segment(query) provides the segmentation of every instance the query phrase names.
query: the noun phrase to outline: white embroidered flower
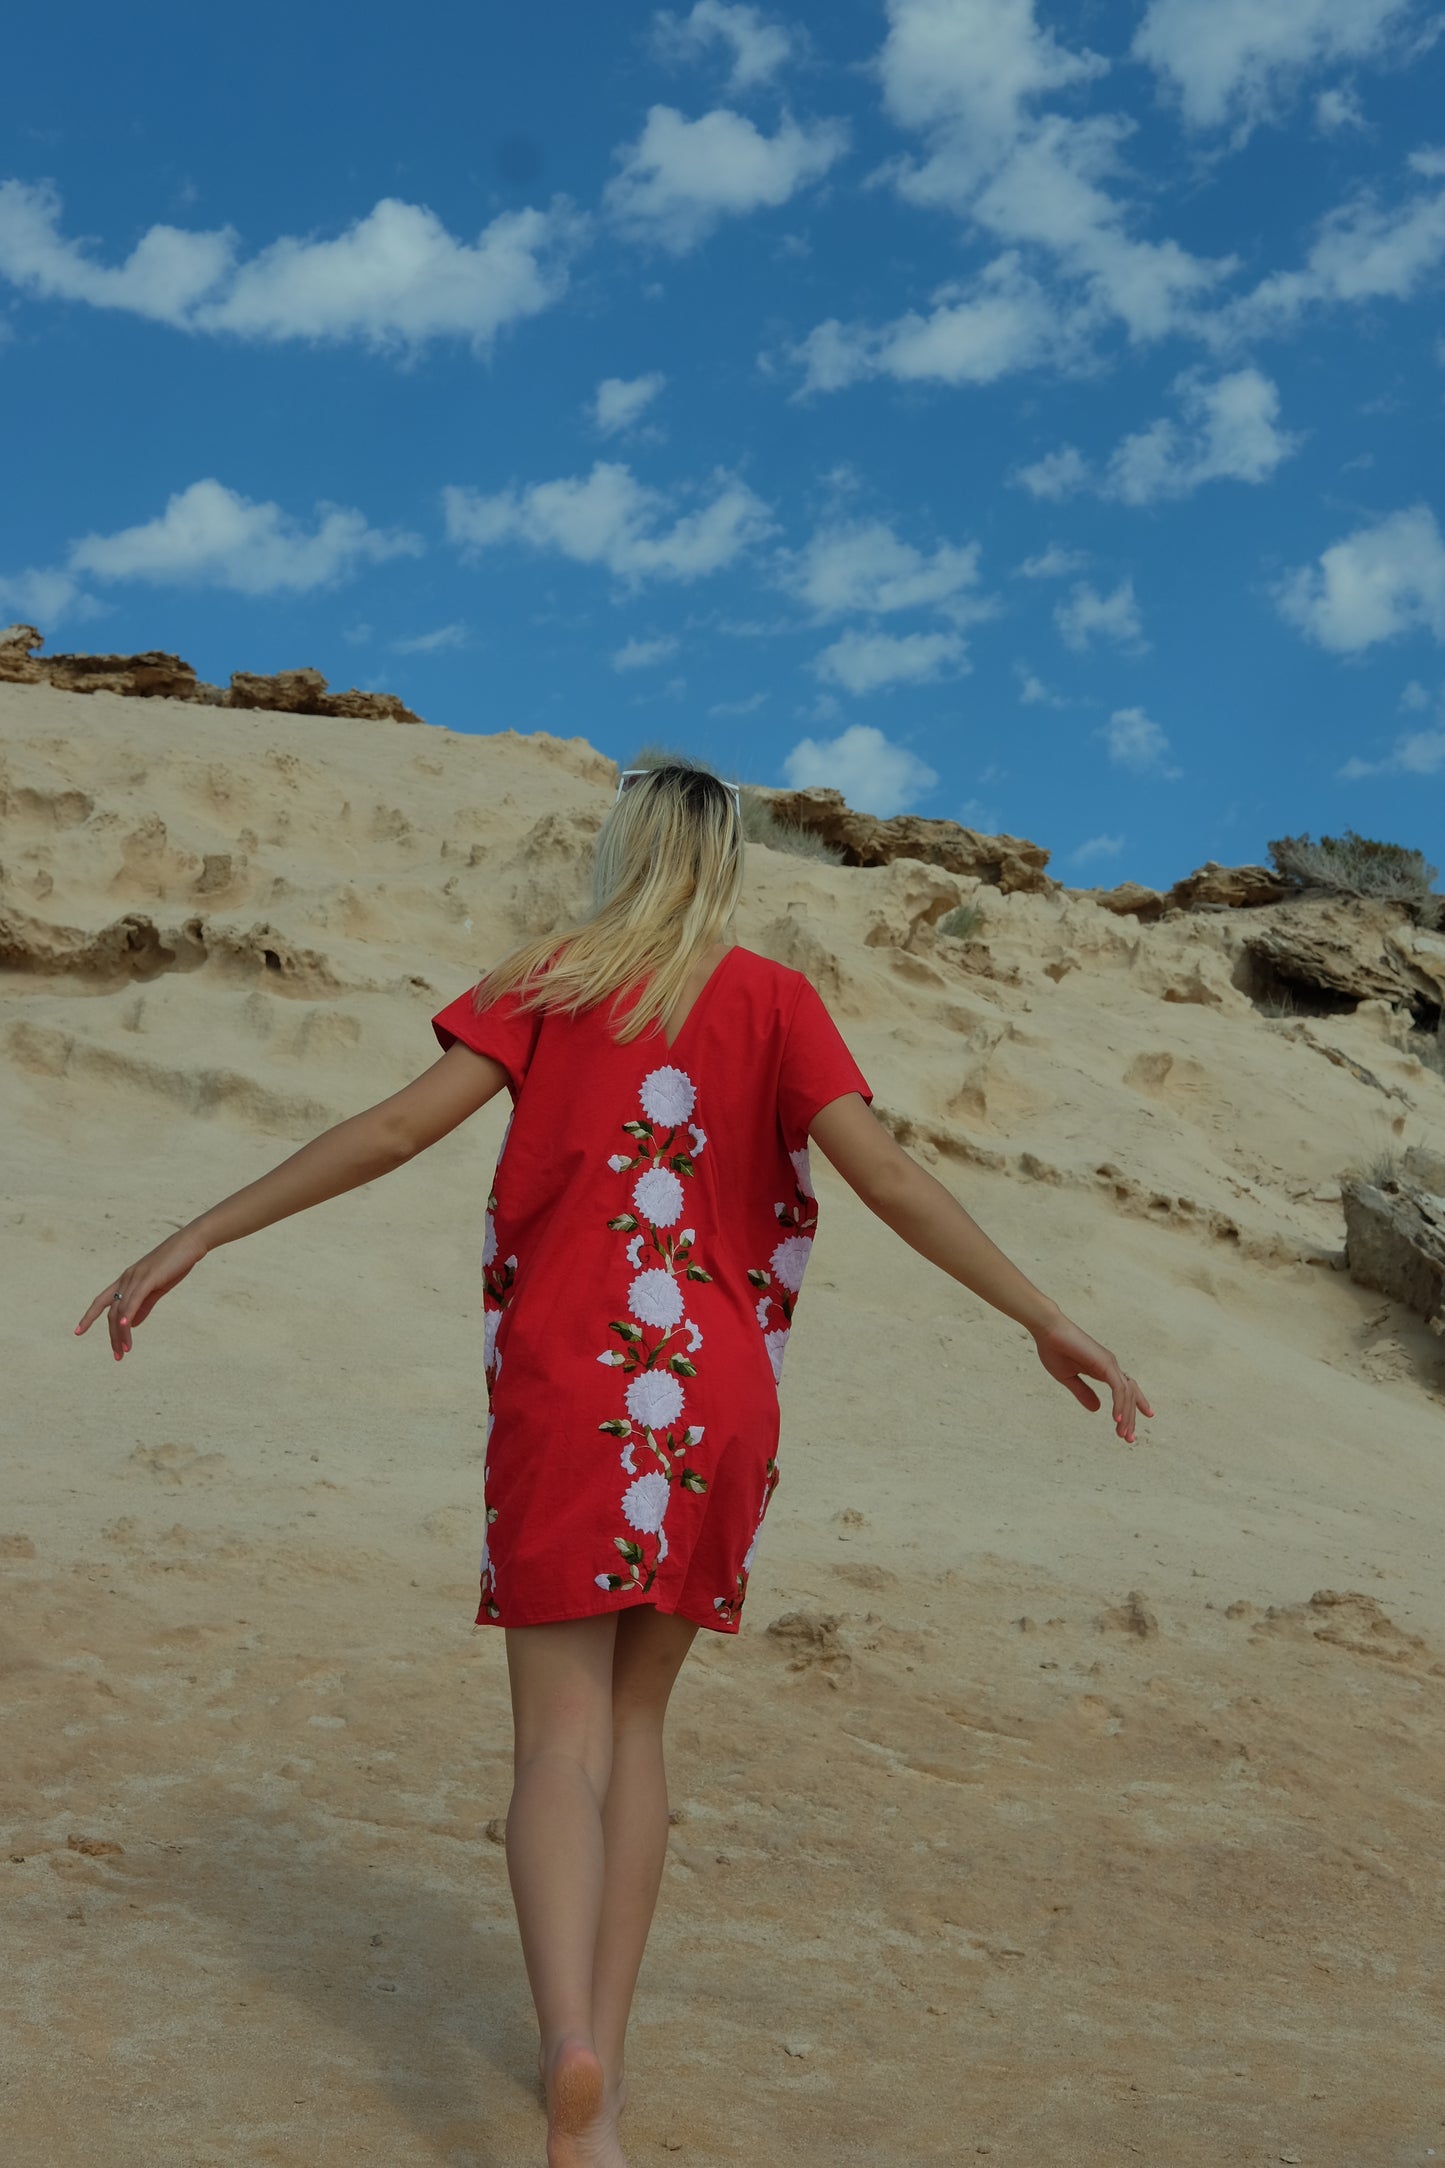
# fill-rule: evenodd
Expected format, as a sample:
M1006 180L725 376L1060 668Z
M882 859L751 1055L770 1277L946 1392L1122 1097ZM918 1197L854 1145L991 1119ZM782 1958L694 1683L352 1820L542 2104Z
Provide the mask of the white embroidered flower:
M487 1211L484 1215L484 1230L482 1254L483 1267L489 1266L495 1257L497 1245L494 1216Z
M598 1573L594 1578L596 1585L603 1590L608 1590L610 1587L610 1577L603 1573Z
M489 1569L489 1539L484 1538L479 1563L479 1578L485 1578Z
M789 1336L789 1329L778 1329L766 1334L765 1343L776 1383L780 1383L785 1349Z
M683 1318L683 1324L690 1337L688 1350L689 1354L695 1353L703 1344L703 1335L694 1322L688 1318Z
M661 1531L670 1493L668 1478L658 1470L637 1478L629 1487L622 1499L622 1515L630 1526L641 1533L657 1533Z
M695 1229L689 1227L683 1229L677 1239L679 1244L684 1243L690 1244L694 1242L696 1233Z
M663 1371L641 1371L631 1379L625 1391L626 1406L635 1423L646 1429L664 1428L675 1421L682 1409L684 1396L681 1383L672 1373Z
M624 1171L631 1163L627 1156L619 1154L610 1155L607 1163L610 1169L616 1172Z
M486 1432L487 1440L490 1441L491 1434L495 1421L495 1411L489 1410L487 1418L487 1430ZM483 1479L485 1485L485 1466L484 1465Z
M666 1558L668 1554L668 1540L664 1528L659 1535L659 1546L657 1556L657 1564L660 1565Z
M768 1321L767 1312L774 1298L768 1295L764 1295L759 1298L756 1308L756 1315L759 1325L766 1329Z
M643 1323L661 1329L667 1329L676 1325L683 1317L683 1296L673 1275L659 1268L642 1271L632 1281L628 1295L628 1306L633 1316Z
M626 1246L626 1253L629 1263L635 1271L639 1266L641 1248L645 1238L640 1232L634 1235Z
M665 1066L649 1073L640 1087L640 1098L643 1109L651 1121L674 1127L684 1123L692 1112L696 1096L694 1084L684 1071L672 1066Z
M491 1371L495 1364L495 1345L498 1327L502 1313L499 1309L489 1308L484 1311L484 1370Z
M630 1438L622 1448L620 1458L622 1469L630 1475L636 1475L637 1471L634 1457L634 1442Z
M759 1528L755 1533L742 1561L741 1573L745 1576L750 1575L761 1529Z
M796 1293L800 1287L812 1249L812 1237L796 1235L785 1238L775 1247L770 1260L773 1271L785 1287Z
M707 1142L706 1133L700 1128L695 1125L689 1124L690 1133L692 1141L692 1151L694 1156L700 1155Z
M812 1198L816 1195L811 1176L809 1152L807 1146L790 1152L789 1156L794 1167L798 1185L807 1197Z
M670 1226L679 1218L683 1205L683 1193L681 1181L669 1168L653 1167L640 1175L633 1189L633 1199L637 1210L643 1218L660 1227Z
M692 1447L701 1442L705 1429L705 1425L690 1425L686 1432L682 1443L687 1447Z

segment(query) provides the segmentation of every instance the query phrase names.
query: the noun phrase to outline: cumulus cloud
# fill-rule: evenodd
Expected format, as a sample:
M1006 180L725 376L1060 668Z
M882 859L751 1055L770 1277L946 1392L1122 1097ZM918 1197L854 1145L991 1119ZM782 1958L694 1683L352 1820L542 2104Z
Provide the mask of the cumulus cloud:
M1121 834L1101 833L1085 840L1069 853L1070 861L1075 864L1086 864L1117 857L1124 847L1125 837Z
M1309 638L1335 653L1352 653L1421 628L1445 643L1445 545L1433 511L1422 502L1361 528L1324 550L1317 565L1297 568L1275 589L1281 615Z
M1315 119L1317 128L1322 134L1333 135L1349 130L1362 131L1366 126L1365 116L1352 86L1331 86L1319 93L1315 101Z
M1133 56L1154 68L1192 127L1207 128L1233 123L1245 129L1276 111L1304 76L1326 65L1378 56L1390 49L1417 11L1415 0L1261 0L1151 0L1133 42Z
M1387 755L1373 761L1355 757L1346 761L1336 772L1341 779L1354 780L1379 775L1402 774L1416 776L1431 776L1445 771L1445 726L1400 735Z
M602 436L611 436L630 429L664 389L667 379L661 371L654 371L634 379L606 378L598 384L591 407L591 415L595 427Z
M1420 183L1398 203L1388 204L1374 187L1362 188L1322 218L1303 267L1273 274L1223 309L1203 330L1214 341L1287 333L1312 309L1389 299L1408 301L1445 258L1445 150L1413 152L1406 165Z
M417 535L373 529L359 511L323 504L316 507L316 522L309 529L272 501L254 502L208 477L171 496L161 514L147 522L106 535L90 534L71 545L68 569L103 580L141 580L161 584L214 586L253 596L283 592L304 593L332 585L366 565L423 553Z
M802 392L834 392L866 378L886 377L902 383L988 384L1011 372L1047 363L1062 363L1080 350L1083 335L1081 315L1064 307L1023 266L1017 251L999 255L968 282L949 282L934 291L928 312L911 311L880 326L826 319L793 348L791 357L803 370Z
M851 630L815 657L812 667L818 676L858 696L892 684L932 682L945 674L957 675L969 669L964 641L954 633L913 633L901 635Z
M653 46L663 60L692 61L720 45L732 56L728 86L729 94L738 95L767 83L785 66L793 51L793 37L784 26L767 21L757 7L741 4L727 4L727 0L697 0L690 13L682 17L660 10L653 18Z
M1096 637L1111 640L1122 647L1140 650L1144 647L1140 614L1131 579L1126 577L1107 595L1103 595L1089 582L1076 582L1068 598L1055 606L1054 619L1065 644L1076 651L1086 651Z
M92 614L97 606L83 592L70 574L60 569L30 568L0 579L0 611L13 614L19 621L36 625L43 630L69 615Z
M639 483L624 463L597 462L587 477L565 478L486 496L465 488L449 487L442 492L447 538L469 552L513 540L590 565L599 565L633 585L652 579L688 581L716 572L773 531L769 509L742 481L722 473L715 477L715 495L696 510L674 514L674 503L665 493Z
M1224 479L1259 484L1298 449L1301 440L1278 427L1279 397L1276 385L1255 368L1245 368L1206 383L1197 372L1185 372L1174 384L1183 419L1161 418L1121 440L1098 473L1075 447L1066 446L1018 472L1015 479L1037 497L1056 499L1084 490L1136 505L1189 495L1206 482Z
M622 673L655 667L675 654L680 643L674 635L661 635L651 639L630 638L611 655L612 669Z
M874 726L853 724L831 740L802 739L785 757L782 764L783 779L792 788L829 787L839 789L851 806L886 818L909 807L937 785L938 773L908 749L892 742Z
M877 615L922 608L937 609L960 623L991 613L992 606L975 593L979 576L979 545L942 544L928 554L900 538L885 521L835 521L819 527L791 565L789 577L795 592L820 619L856 612Z
M1015 576L1033 580L1069 577L1083 570L1089 562L1088 552L1081 550L1071 550L1052 542L1041 552L1021 562L1015 569Z
M1139 706L1115 710L1100 732L1110 761L1139 775L1176 779L1183 772L1169 761L1170 744L1166 734Z
M603 200L612 219L626 235L681 255L705 240L725 219L777 207L826 174L847 149L848 128L839 120L799 123L784 113L773 136L764 135L746 116L722 107L691 121L673 108L657 104L650 109L640 138L618 152L619 170L608 183Z
M1022 705L1044 705L1054 708L1061 708L1068 705L1067 701L1049 686L1025 663L1019 662L1014 664L1014 673L1019 682L1019 700Z
M380 349L414 347L434 338L457 337L484 351L506 325L541 312L559 300L567 285L568 261L584 227L574 212L560 201L547 211L527 209L499 214L472 243L455 240L429 209L388 198L334 239L283 236L243 262L233 228L195 234L165 225L152 226L120 266L97 262L90 245L60 233L61 202L53 188L12 181L0 185L0 275L34 295L120 309L191 331L226 332L263 340L354 340Z
M401 654L424 654L463 648L467 643L467 628L462 622L452 622L422 634L398 638L391 642L392 651Z

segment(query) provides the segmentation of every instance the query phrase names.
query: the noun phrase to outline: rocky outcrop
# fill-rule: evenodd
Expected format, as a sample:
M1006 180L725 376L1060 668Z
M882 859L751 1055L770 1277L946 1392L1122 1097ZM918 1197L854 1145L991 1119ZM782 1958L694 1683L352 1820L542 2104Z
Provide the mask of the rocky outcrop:
M1293 893L1292 886L1269 868L1257 865L1228 866L1210 860L1163 892L1134 882L1123 882L1111 889L1082 891L1102 908L1117 915L1130 915L1146 923L1157 920L1169 911L1218 911L1255 908L1283 901Z
M1408 1009L1420 1024L1433 1028L1438 1023L1445 994L1445 941L1409 925L1400 906L1349 899L1335 899L1323 904L1304 901L1281 912L1245 939L1244 952L1255 978L1249 990L1257 997L1277 991L1297 992L1329 1009L1346 1010L1363 1000L1381 1000L1398 1009ZM1437 962L1431 944L1441 952Z
M1361 1284L1404 1303L1441 1331L1445 1331L1445 1199L1413 1183L1394 1179L1379 1187L1363 1180L1345 1180L1340 1186L1346 1224L1346 1256L1351 1276Z
M46 683L66 691L85 693L106 692L120 695L225 704L222 690L198 680L194 668L175 655L155 650L128 656L104 654L59 654L41 658L32 652L43 644L43 636L32 626L17 625L0 630L0 681L16 683Z
M1167 905L1165 893L1129 880L1107 890L1085 890L1078 893L1093 900L1099 907L1115 915L1135 917L1143 922L1151 922L1161 917Z
M176 656L154 650L132 656L71 654L37 655L44 638L32 625L15 625L0 631L0 682L45 683L66 691L169 699L218 706L317 716L416 723L423 721L394 694L359 691L329 692L322 672L308 668L263 675L235 672L227 690L198 679L193 667Z
M1007 835L989 836L951 821L904 814L885 819L851 809L837 789L816 788L766 793L775 818L814 833L840 850L844 865L880 866L901 858L915 859L993 885L1005 892L1056 892L1061 884L1045 873L1049 853L1039 845Z

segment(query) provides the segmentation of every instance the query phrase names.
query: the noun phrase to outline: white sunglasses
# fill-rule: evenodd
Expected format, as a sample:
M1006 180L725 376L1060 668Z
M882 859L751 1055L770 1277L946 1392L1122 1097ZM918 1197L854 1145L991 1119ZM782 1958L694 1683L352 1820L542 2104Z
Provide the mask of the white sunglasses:
M615 799L620 799L626 789L638 778L656 772L650 768L635 768L621 771ZM739 819L741 819L741 804L740 785L724 782L723 787L732 794Z

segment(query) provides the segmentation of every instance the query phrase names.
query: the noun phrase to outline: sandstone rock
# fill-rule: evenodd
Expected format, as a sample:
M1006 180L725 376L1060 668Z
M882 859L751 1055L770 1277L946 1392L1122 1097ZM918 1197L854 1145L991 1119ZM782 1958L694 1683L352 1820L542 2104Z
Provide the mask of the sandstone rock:
M1166 908L1166 896L1161 892L1135 882L1123 882L1108 890L1085 890L1080 893L1090 898L1101 908L1115 915L1132 915L1145 923L1157 920Z
M233 707L312 716L386 720L417 724L423 720L393 695L352 690L336 694L328 693L326 676L311 667L264 675L242 672L232 673L226 704Z
M1225 866L1209 860L1205 865L1175 883L1167 893L1165 903L1168 908L1189 909L1228 909L1253 908L1282 901L1292 894L1291 885L1271 868L1257 865Z
M1403 1155L1404 1170L1416 1184L1438 1197L1445 1198L1445 1154L1420 1145L1413 1145L1406 1148Z
M1044 873L1050 853L1033 843L1007 835L991 837L949 820L899 814L887 820L849 808L837 789L813 789L767 792L768 803L778 820L804 828L838 847L845 865L878 866L900 858L914 859L981 880L1005 891L1056 892L1061 884Z
M1348 1269L1357 1282L1400 1301L1438 1327L1445 1326L1445 1200L1414 1183L1392 1181L1380 1188L1360 1179L1348 1179L1341 1184Z
M198 680L194 668L175 655L155 650L128 656L108 654L60 654L40 657L32 652L43 644L43 637L33 626L17 625L0 632L0 681L49 684L63 690L81 693L106 692L126 696L196 701L219 696L217 689Z
M1436 979L1429 949L1416 949L1401 908L1387 904L1338 899L1323 905L1301 903L1282 912L1246 938L1244 950L1256 969L1258 994L1284 986L1341 1009L1363 1000L1378 999L1409 1009L1424 1024L1438 1022L1445 978Z

